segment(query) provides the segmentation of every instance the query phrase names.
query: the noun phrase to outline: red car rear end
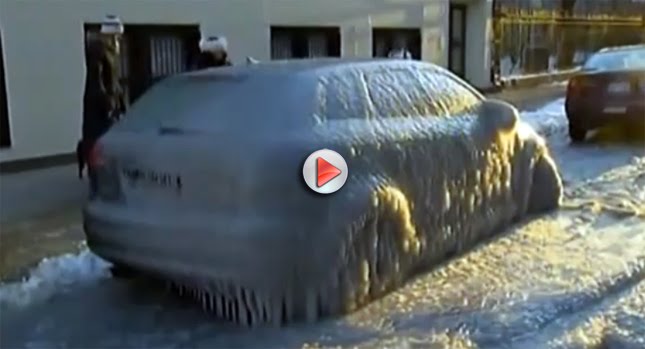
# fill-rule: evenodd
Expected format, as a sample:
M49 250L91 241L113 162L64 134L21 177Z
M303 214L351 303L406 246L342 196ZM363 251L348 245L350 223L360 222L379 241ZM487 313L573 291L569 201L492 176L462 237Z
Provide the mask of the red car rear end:
M623 124L641 128L645 131L645 46L633 46L601 50L589 59L580 73L569 81L565 106L569 123L569 133L572 141L584 141L587 131L611 124Z

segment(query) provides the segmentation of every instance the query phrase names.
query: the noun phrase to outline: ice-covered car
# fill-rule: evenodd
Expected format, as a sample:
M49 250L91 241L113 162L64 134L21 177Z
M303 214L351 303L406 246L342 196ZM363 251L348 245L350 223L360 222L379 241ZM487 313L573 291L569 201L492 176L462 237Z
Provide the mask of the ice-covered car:
M153 274L174 283L181 292L192 293L202 305L222 317L246 324L283 323L301 319L311 320L349 312L395 289L413 275L467 249L527 215L557 208L563 191L559 174L543 139L518 119L518 111L507 103L485 100L480 93L446 70L432 64L412 61L327 59L260 63L187 73L161 81L132 106L127 115L97 143L89 165L97 172L97 190L84 208L84 225L89 246L94 252L117 265ZM302 163L312 151L329 148L344 156L350 173L344 188L331 195L319 195L307 189L302 180Z

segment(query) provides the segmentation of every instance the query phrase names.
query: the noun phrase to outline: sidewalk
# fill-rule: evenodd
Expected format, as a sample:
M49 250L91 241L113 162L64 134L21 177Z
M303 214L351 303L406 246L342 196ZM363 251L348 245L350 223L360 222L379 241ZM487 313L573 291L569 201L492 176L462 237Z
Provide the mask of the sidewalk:
M76 165L67 165L32 171L0 175L0 223L2 227L0 234L7 228L7 224L33 220L54 214L64 213L79 207L87 195L87 182L78 179Z

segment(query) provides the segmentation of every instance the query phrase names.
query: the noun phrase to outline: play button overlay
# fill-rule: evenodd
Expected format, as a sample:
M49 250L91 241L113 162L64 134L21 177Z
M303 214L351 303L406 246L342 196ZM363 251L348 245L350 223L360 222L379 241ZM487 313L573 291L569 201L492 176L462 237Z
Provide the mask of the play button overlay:
M342 188L346 181L348 176L347 164L342 156L336 152L328 149L324 149L313 152L306 160L303 167L303 176L306 183L311 190L321 194L330 194L335 192Z

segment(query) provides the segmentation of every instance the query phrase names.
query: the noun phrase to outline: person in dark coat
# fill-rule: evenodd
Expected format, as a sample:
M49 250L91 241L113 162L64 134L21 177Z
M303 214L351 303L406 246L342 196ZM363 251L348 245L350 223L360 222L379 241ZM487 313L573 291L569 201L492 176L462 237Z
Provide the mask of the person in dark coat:
M106 16L101 26L99 37L90 39L87 44L86 55L86 77L83 100L82 138L77 146L77 158L79 162L79 177L82 178L83 167L87 162L90 152L96 141L109 130L112 124L118 119L125 109L122 90L120 86L117 63L119 59L119 38L123 31L123 25L116 16ZM92 176L90 167L87 172Z
M212 36L208 37L202 37L199 44L200 53L197 59L197 69L204 69L214 67L231 66L232 64L228 58L227 45L227 38L220 36Z

